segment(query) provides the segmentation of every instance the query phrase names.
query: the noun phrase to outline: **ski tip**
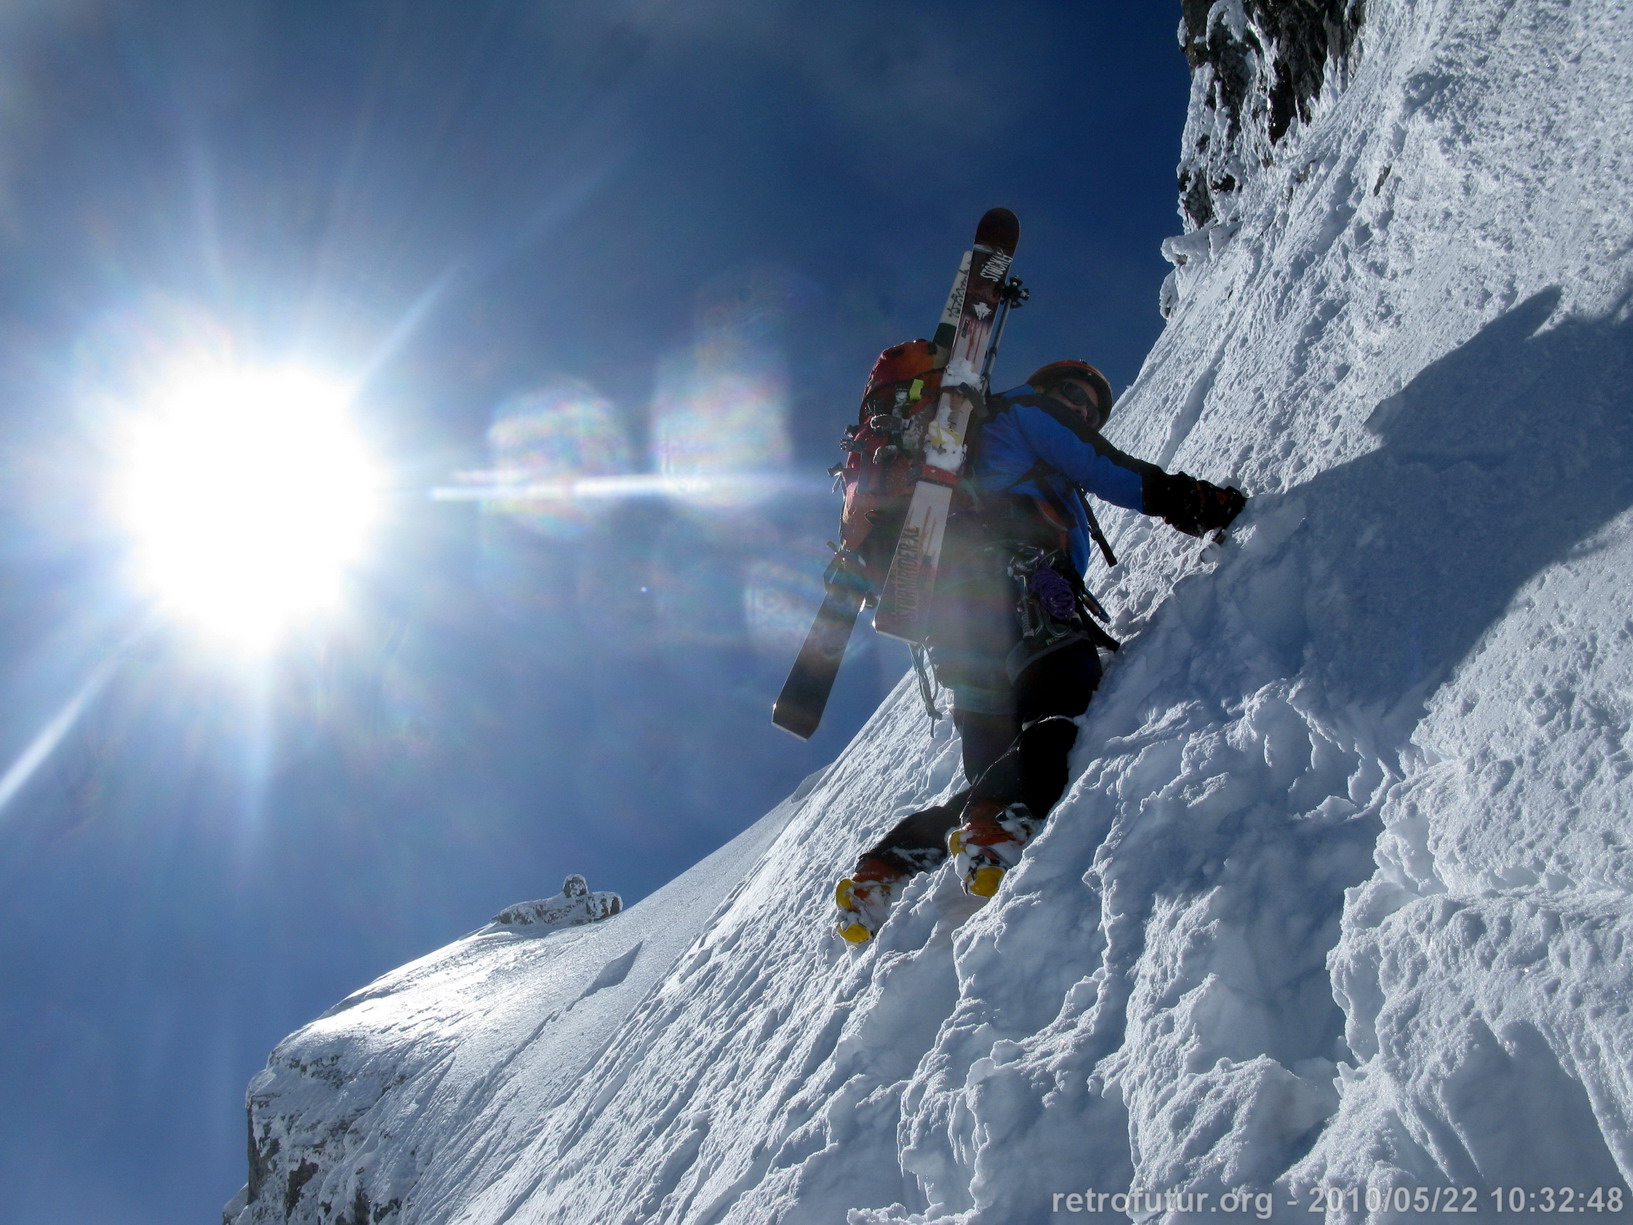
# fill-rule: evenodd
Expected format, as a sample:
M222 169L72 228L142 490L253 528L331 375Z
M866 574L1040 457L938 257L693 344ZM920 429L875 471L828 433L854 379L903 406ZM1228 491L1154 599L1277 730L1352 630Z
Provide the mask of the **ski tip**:
M1012 251L1018 241L1020 227L1016 215L1006 208L999 207L988 210L981 219L976 234L976 244Z

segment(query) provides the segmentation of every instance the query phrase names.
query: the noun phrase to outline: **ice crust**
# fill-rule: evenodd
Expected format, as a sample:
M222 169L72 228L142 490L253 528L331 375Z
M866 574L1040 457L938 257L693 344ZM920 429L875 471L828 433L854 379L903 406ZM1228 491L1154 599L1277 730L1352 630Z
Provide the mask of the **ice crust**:
M929 730L907 679L841 758L728 847L621 915L571 929L488 928L381 979L283 1042L250 1088L252 1184L227 1211L236 1225L299 1222L981 1225L1131 1218L1094 1194L1170 1196L1148 1221L1441 1219L1401 1205L1400 1190L1458 1193L1462 1221L1502 1220L1493 1192L1612 1188L1632 1216L1633 892L1633 313L1633 18L1616 0L1372 0L1351 69L1238 189L1233 217L1173 241L1167 327L1109 430L1126 450L1255 495L1227 544L1203 546L1139 516L1104 514L1123 566L1096 580L1127 641L1084 722L1068 796L995 900L979 909L944 875L917 879L872 947L853 954L824 932L833 880L891 820L955 789L956 747L946 727Z

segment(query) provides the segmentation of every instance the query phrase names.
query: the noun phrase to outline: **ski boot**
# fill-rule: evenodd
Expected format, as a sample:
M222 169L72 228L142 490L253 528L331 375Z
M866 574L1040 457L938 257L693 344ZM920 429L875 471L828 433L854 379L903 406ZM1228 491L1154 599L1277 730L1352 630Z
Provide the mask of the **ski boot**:
M872 939L884 922L895 890L908 879L909 874L876 857L866 856L858 865L852 875L841 880L837 885L835 926L839 936L851 944L861 945Z
M994 800L977 800L965 810L965 823L948 834L948 850L955 858L955 869L965 891L972 896L990 898L996 893L1004 875L1019 862L1023 849L1042 828L1043 822L1022 803L1014 803L1004 807Z

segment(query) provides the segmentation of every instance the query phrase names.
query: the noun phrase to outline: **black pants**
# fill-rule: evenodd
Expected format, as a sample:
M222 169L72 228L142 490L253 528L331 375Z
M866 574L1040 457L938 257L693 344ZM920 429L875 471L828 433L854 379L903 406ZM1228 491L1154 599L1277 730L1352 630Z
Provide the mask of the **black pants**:
M1041 818L1055 806L1068 783L1068 757L1077 737L1076 717L1084 713L1102 675L1095 645L1077 640L1036 660L1023 671L1012 687L1012 702L1002 714L961 710L955 697L953 718L960 737L966 787L946 802L907 816L861 858L876 857L905 871L918 872L934 868L946 859L946 836L961 822L963 810L971 800L993 800L1003 806L1020 801Z

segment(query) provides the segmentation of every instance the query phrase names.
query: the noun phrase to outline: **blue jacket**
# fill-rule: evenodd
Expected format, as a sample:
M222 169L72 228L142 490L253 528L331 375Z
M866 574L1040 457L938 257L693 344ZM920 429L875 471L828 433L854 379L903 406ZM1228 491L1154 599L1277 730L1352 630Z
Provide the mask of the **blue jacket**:
M1155 465L1124 454L1061 405L1023 386L990 398L991 414L981 429L972 470L977 495L1029 495L1051 506L1068 528L1070 554L1079 574L1087 572L1091 542L1088 514L1078 489L1125 508L1146 513L1145 477L1163 472Z

